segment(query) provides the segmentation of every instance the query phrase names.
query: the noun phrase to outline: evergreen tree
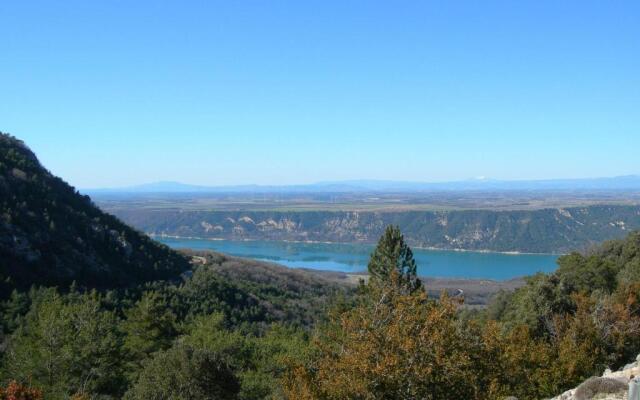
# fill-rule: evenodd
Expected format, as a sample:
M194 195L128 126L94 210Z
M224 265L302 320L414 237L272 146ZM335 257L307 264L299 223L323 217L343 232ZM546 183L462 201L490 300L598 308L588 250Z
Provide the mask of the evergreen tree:
M412 251L405 242L399 227L391 225L386 228L384 233L380 239L371 257L368 265L368 269L370 277L370 285L377 286L382 286L390 283L399 285L403 291L410 293L422 288L421 282L417 276L417 266ZM392 275L396 275L393 279L392 280Z
M10 339L0 378L9 378L28 383L43 389L46 400L67 399L69 395L77 392L111 395L121 395L123 379L121 365L122 356L120 335L117 331L117 320L114 313L102 310L98 297L95 293L79 295L75 298L65 297L53 292L34 303L31 309Z
M129 377L135 379L142 363L152 353L169 348L177 335L176 316L167 306L166 300L157 292L145 292L140 300L132 307L125 311L126 318L122 325L125 335L123 347L126 353L129 364L129 369L134 373Z
M30 301L29 296L25 293L13 290L8 300L1 304L0 305L0 332L8 333L12 332L17 328L20 317L24 315L28 312L30 305Z
M156 352L151 359L146 362L138 380L124 396L125 400L162 400L166 399L187 400L199 400L212 399L227 400L236 399L240 388L239 380L231 368L219 354L209 351L178 344L168 350Z

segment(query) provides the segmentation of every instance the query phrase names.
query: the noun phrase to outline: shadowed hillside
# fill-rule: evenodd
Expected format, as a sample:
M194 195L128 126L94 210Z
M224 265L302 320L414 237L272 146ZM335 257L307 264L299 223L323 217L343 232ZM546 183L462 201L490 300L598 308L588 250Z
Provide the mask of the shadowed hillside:
M66 285L75 280L79 284L91 287L107 287L128 286L147 280L171 278L188 268L188 262L184 257L129 227L114 217L99 210L87 196L82 196L71 186L45 169L31 150L22 142L9 135L0 133L0 279L5 289L13 287L27 287L34 284L51 285Z

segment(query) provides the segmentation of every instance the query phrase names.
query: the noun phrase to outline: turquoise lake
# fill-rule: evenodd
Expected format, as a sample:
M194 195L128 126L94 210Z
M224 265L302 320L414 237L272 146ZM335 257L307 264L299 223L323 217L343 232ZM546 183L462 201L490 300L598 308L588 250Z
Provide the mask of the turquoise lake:
M299 243L293 242L210 240L157 237L155 239L173 248L189 248L197 250L213 250L232 255L277 263L292 268L303 268L349 272L365 271L369 256L373 249L373 245L357 244ZM501 280L542 272L553 272L556 268L557 255L533 254L513 254L413 249L419 276L470 278L483 278Z

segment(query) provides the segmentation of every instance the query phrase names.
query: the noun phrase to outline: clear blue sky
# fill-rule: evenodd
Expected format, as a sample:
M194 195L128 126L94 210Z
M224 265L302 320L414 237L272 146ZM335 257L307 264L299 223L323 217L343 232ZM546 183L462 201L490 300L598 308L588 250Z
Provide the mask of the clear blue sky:
M433 181L465 179L480 176L503 179L609 176L640 173L640 1L264 1L4 1L0 2L0 129L28 142L48 168L78 187L120 186L160 180L173 180L198 184L284 184L360 178Z

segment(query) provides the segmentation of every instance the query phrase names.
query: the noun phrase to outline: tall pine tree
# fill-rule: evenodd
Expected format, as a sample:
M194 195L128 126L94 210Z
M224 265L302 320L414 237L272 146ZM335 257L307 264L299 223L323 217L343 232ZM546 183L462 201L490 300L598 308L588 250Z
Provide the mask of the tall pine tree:
M376 286L381 286L394 283L399 285L403 291L410 293L422 288L421 282L417 276L417 266L410 248L405 242L399 227L390 225L386 228L384 233L380 239L371 257L368 265L368 269L370 277L370 284Z

